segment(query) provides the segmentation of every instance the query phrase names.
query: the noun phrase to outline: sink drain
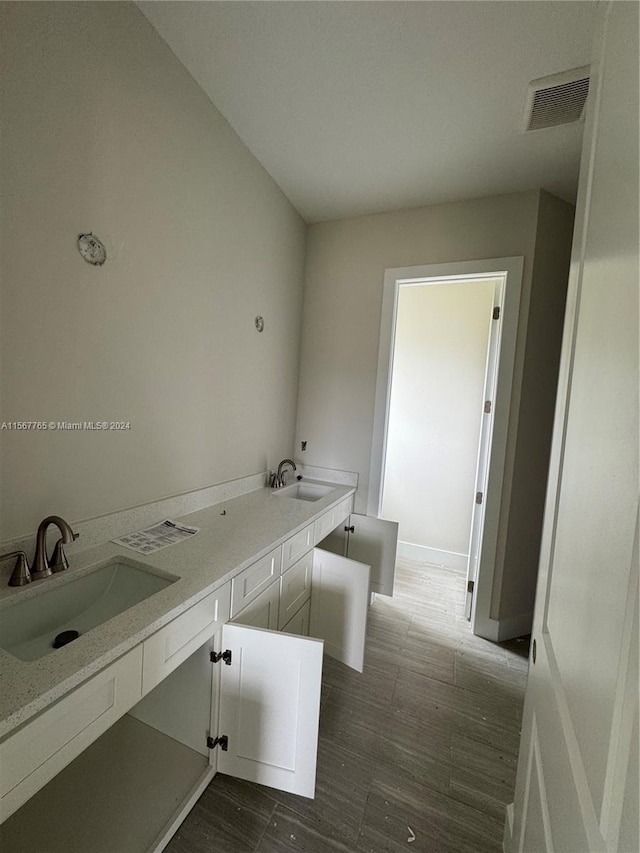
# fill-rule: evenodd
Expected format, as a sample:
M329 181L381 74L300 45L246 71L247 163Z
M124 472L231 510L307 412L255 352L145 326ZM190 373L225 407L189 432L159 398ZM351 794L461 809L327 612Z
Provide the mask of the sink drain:
M53 648L58 648L62 647L71 642L80 636L80 633L76 630L67 630L62 632L56 636L53 642Z

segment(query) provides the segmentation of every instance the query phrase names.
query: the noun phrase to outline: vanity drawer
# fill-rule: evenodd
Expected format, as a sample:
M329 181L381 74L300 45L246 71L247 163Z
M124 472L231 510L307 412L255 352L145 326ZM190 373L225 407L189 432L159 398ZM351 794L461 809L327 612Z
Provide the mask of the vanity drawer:
M282 573L286 572L292 565L312 548L314 544L314 524L312 523L306 527L285 542L283 546Z
M265 589L280 575L282 558L282 545L278 547L245 569L232 579L231 617L235 616Z
M141 699L142 644L80 686L24 726L0 744L0 822L5 820Z
M314 544L316 544L323 540L336 526L335 517L335 510L331 510L315 521L314 530Z
M335 507L316 520L314 530L314 544L318 544L321 541L337 526L346 520L352 511L353 503L353 496L350 496Z
M353 510L354 498L351 496L343 500L336 508L335 510L336 526L347 520Z
M237 624L260 628L267 630L279 630L278 618L280 591L278 583L273 583L252 601L236 616L231 621Z
M183 613L144 642L144 649L142 683L142 692L144 696L204 643L225 623L229 620L230 608L231 583L226 583Z
M281 579L279 619L278 627L281 631L305 602L311 597L311 580L313 564L313 550L304 556L284 574Z

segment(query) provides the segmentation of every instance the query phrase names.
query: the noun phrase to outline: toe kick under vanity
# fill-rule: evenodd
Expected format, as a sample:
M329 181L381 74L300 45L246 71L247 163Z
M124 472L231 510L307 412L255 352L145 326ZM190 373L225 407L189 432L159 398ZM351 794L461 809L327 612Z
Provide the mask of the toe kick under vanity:
M162 850L217 771L308 797L314 796L323 652L362 672L367 614L371 592L392 593L398 525L352 513L354 488L337 485L312 503L261 489L188 516L185 521L201 528L196 537L143 559L150 567L178 576L178 581L69 644L29 663L0 652L0 662L17 697L12 701L3 678L3 737L0 741L1 851L29 850L33 853L144 853ZM68 573L92 572L97 564L125 558L125 550L111 543L80 555Z

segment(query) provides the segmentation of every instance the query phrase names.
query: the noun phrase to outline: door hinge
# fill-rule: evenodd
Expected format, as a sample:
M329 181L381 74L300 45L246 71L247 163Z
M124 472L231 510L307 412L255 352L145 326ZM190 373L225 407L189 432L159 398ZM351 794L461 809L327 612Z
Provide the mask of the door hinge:
M487 414L491 413L492 407L492 401L488 400L484 402L484 413Z
M354 525L350 525L352 526L346 526L344 527L344 531L347 532L354 533L355 531Z
M469 580L467 584L467 592L471 594L474 592L474 582L473 580Z
M223 736L214 738L210 736L207 737L207 749L213 749L219 745L222 751L228 751L228 736L224 735Z
M480 491L476 493L476 495L475 500L476 504L481 505L483 502L483 493Z
M494 320L498 320L500 317L500 308L501 307L497 306L493 308L493 315L492 315Z
M213 663L217 663L222 659L226 665L231 665L232 659L232 654L231 650L227 650L219 652L212 651L210 654L210 661Z

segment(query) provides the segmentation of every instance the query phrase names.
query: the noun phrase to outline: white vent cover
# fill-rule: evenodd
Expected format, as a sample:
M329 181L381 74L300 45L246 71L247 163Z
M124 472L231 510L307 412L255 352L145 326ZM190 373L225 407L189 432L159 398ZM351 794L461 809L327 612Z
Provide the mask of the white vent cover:
M582 119L589 88L590 66L584 66L558 74L534 80L529 85L524 124L524 132L539 130L578 121Z

